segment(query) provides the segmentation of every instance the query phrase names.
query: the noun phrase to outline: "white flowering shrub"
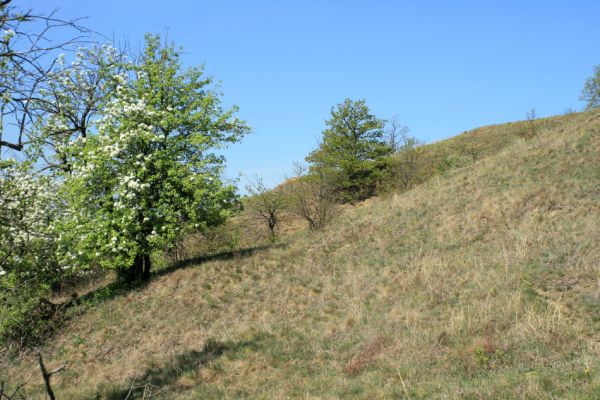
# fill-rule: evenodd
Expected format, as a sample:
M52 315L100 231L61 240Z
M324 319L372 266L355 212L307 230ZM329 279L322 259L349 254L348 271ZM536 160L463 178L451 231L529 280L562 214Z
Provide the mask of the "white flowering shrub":
M39 335L44 329L44 325L36 315L39 308L41 298L46 295L51 285L61 279L68 265L61 265L58 249L58 233L56 229L56 223L63 213L64 209L57 196L57 191L53 180L48 176L34 174L28 163L2 162L0 166L0 340L28 340Z
M127 71L113 75L114 93L103 107L103 114L96 124L97 133L77 140L70 145L69 154L74 161L68 173L64 175L64 187L71 211L70 218L63 220L60 228L68 243L73 243L78 266L98 261L105 267L115 269L127 281L149 278L152 252L169 249L183 230L204 228L223 222L236 204L235 189L221 180L222 158L209 152L223 143L237 140L248 129L244 123L233 117L234 110L221 110L218 93L210 88L211 80L203 76L201 68L181 71L178 52L171 46L162 46L157 36L147 36L146 50L139 65L128 65Z

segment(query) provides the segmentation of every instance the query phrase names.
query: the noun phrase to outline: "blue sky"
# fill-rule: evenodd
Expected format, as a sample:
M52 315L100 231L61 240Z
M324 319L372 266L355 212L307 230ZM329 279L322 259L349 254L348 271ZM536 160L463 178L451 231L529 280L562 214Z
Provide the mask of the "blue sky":
M382 119L396 114L414 135L427 142L449 137L478 126L522 119L534 107L539 117L560 114L569 108L582 109L579 95L584 81L592 72L593 65L600 64L600 53L597 42L600 35L600 1L483 1L349 1L305 1L81 0L14 0L13 4L40 10L59 8L59 14L66 18L88 16L85 25L118 41L140 42L145 32L165 33L186 51L183 61L188 65L206 64L206 72L221 81L225 105L237 104L241 115L251 126L254 132L226 150L228 176L260 174L270 186L291 173L293 161L301 161L317 144L331 107L347 98L365 98L372 111Z

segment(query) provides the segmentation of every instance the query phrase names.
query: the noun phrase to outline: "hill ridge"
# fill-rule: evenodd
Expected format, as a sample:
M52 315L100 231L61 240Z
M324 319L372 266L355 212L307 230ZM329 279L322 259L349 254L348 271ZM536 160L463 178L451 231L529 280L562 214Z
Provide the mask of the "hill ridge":
M294 233L283 245L239 253L160 276L146 287L98 304L72 319L62 334L46 348L48 363L69 363L69 372L56 376L56 391L69 398L124 398L134 385L159 393L158 398L594 398L600 391L600 347L595 339L600 325L598 286L600 215L600 112L588 112L544 119L529 140L518 135L528 128L525 122L483 127L427 147L438 158L472 152L473 157L404 193L375 198L351 208L320 233ZM29 358L9 362L9 376L16 382L28 377ZM141 399L142 388L131 391Z

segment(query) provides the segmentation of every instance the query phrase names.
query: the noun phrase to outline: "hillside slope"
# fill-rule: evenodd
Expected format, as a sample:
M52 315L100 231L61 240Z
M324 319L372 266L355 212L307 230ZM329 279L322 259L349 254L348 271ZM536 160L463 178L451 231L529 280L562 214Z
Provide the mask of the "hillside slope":
M293 234L283 245L240 252L231 257L216 257L157 277L147 288L105 300L71 320L62 333L44 349L49 367L66 363L69 369L53 378L58 398L142 398L144 389L158 398L198 399L211 398L387 398L599 398L600 392L600 112L556 117L531 139L517 139L497 153L430 180L408 192L366 202L345 213L322 232ZM40 396L44 388L30 356L3 362L10 382L28 381L29 393ZM494 137L513 137L514 123L486 130L433 145L442 148L467 139L484 149Z

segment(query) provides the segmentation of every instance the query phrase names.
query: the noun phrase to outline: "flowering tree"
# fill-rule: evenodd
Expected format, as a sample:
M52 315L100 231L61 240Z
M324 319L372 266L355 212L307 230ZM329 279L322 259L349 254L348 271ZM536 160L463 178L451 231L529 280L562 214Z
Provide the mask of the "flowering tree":
M66 196L72 209L71 217L64 221L61 228L68 243L75 242L79 263L84 265L97 260L105 267L114 268L125 281L146 280L150 276L152 252L172 247L181 231L191 227L201 229L222 222L229 214L236 203L234 187L223 182L221 178L223 159L210 151L225 143L237 141L248 129L244 122L234 117L236 109L222 110L220 96L211 86L212 80L204 76L201 68L182 70L178 51L171 45L161 44L158 36L147 36L145 50L138 64L129 64L124 71L112 77L114 88L113 95L103 107L103 115L97 123L97 134L81 137L71 143L68 152L74 161L69 172L64 175Z
M39 14L30 10L22 11L12 6L11 0L2 0L0 4L0 342L9 341L25 344L34 337L38 337L48 325L41 305L51 285L63 278L74 260L68 261L72 254L61 254L61 248L70 248L65 242L60 243L56 222L63 217L65 208L58 196L58 181L48 173L39 173L47 143L40 128L50 117L46 96L42 91L50 92L58 74L69 68L57 62L58 52L67 51L78 45L89 31L73 21L62 20L53 13ZM60 42L49 40L55 31L77 35Z
M47 81L39 90L36 96L32 98L29 106L36 133L30 137L31 144L28 153L37 163L53 170L59 169L68 172L72 161L68 149L72 142L94 133L94 126L98 119L104 112L103 108L109 101L115 88L114 75L119 74L124 68L124 56L110 45L96 46L89 48L78 48L72 63L66 63L62 54L55 60L53 69L47 73Z
M36 132L34 120L36 113L32 107L34 99L38 97L40 89L53 79L50 74L55 65L56 51L69 50L83 41L85 35L90 34L89 30L79 25L76 20L67 21L56 16L54 12L49 14L39 14L31 10L21 10L12 6L12 0L1 0L0 5L0 159L8 149L15 151L22 151L27 148L32 137ZM49 39L57 31L73 35L63 41L53 41Z
M31 169L29 163L17 163L13 161L2 161L0 165L0 339L11 339L15 341L27 340L34 336L38 336L44 325L40 320L34 317L35 311L39 309L39 303L51 285L63 277L68 265L61 265L61 261L68 262L67 257L59 257L56 226L57 221L63 213L63 207L58 198L55 184L49 176L36 174Z

